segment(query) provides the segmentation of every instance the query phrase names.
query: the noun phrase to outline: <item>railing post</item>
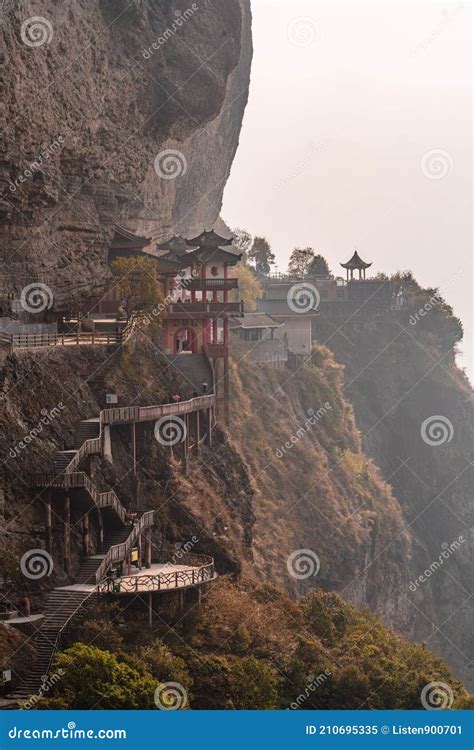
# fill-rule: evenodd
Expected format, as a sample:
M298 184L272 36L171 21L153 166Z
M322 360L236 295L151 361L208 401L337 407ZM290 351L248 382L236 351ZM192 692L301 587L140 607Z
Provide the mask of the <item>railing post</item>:
M70 574L70 500L69 496L66 496L64 502L63 531L63 545L64 567L66 573Z
M45 541L46 551L50 554L52 554L52 515L51 494L51 490L47 488L45 495L44 503L45 507Z

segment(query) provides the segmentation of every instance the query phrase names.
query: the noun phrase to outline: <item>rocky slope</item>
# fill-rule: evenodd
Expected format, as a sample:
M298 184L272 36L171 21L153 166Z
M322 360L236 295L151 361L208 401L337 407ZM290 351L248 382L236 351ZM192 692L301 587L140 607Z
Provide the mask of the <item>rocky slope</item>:
M161 238L175 231L193 234L213 225L220 213L222 194L237 145L248 90L251 55L250 0L202 0L185 8L182 3L151 0L67 0L59 4L51 0L39 2L7 0L1 6L0 113L0 218L2 225L0 257L4 264L1 287L19 291L27 281L44 279L54 292L54 309L85 300L99 291L107 276L106 253L116 221L135 231ZM179 152L167 162L160 158L157 172L154 159L169 148ZM43 18L35 25L27 20L36 16Z
M433 290L422 290L410 280L416 298L414 308L406 312L371 312L364 308L338 330L324 310L314 325L314 337L330 346L337 360L345 366L345 394L352 404L362 435L362 446L381 468L401 507L406 533L411 536L412 556L403 562L409 572L410 585L398 591L397 606L409 611L408 628L405 633L442 655L466 685L472 685L472 601L474 445L474 406L472 388L455 363L455 346L462 332L450 309L439 303L430 306L428 314L416 317ZM391 542L392 549L400 544L397 536Z

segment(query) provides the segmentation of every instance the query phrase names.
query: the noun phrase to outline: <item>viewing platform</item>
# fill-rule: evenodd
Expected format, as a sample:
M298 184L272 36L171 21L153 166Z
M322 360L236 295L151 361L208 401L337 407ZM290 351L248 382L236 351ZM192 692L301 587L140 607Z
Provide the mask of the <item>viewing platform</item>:
M203 584L215 580L217 576L215 571L213 558L203 555L184 553L180 555L179 551L174 553L174 557L179 556L180 563L169 562L153 563L149 569L143 569L115 579L110 578L100 581L97 587L97 593L118 595L161 592L182 589Z

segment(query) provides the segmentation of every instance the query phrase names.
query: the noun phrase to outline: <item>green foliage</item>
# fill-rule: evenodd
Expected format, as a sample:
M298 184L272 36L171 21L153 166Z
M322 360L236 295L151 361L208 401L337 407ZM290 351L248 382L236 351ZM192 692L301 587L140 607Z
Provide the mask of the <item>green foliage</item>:
M329 266L325 258L320 254L316 254L309 267L307 273L308 277L326 277L330 276L330 271Z
M296 247L292 252L289 259L288 272L291 275L302 277L306 276L313 262L315 254L313 249L309 247L301 248Z
M134 320L142 327L150 325L155 329L160 327L161 322L160 307L163 303L164 299L155 263L152 258L143 258L123 257L115 260L111 266L114 277L113 284L119 295L128 320Z
M248 259L253 265L257 273L260 274L266 275L270 272L271 268L275 261L275 257L271 250L270 245L266 239L262 237L255 237L252 245L248 253Z
M278 707L278 686L279 680L276 671L267 663L252 657L246 657L232 661L230 669L230 692L232 704L234 709L263 710L274 709Z
M252 237L250 233L246 230L242 228L238 227L232 230L233 238L233 243L238 249L240 253L242 253L241 263L245 266L248 262L248 252L252 244Z
M64 671L62 678L57 682L52 691L52 697L42 700L40 708L95 709L155 709L154 693L159 683L148 674L142 674L125 663L109 652L81 643L77 643L56 656L53 669L61 675L60 669Z
M245 265L240 265L231 270L230 275L238 279L238 290L232 290L231 298L235 301L243 300L244 304L244 308L246 312L254 311L257 307L257 300L263 296L263 292L262 287L251 268Z

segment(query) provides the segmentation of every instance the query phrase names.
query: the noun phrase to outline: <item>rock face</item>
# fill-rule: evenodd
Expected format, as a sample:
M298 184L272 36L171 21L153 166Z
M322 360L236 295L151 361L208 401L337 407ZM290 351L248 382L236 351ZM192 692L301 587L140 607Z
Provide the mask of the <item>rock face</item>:
M203 0L190 4L152 0L70 0L58 4L52 0L38 3L7 0L2 5L0 83L2 89L0 159L0 220L2 224L0 255L4 265L1 287L18 290L35 279L48 284L54 293L54 309L59 310L85 301L100 291L107 278L106 254L115 223L160 239L176 231L193 234L213 225L219 216L223 191L236 149L248 92L251 56L250 0Z
M409 573L410 584L400 587L393 608L408 611L408 620L402 632L443 656L465 685L472 686L472 573L473 545L474 422L473 393L468 381L456 366L454 356L458 333L456 319L436 308L418 322L410 313L380 312L375 316L364 308L337 329L333 322L324 314L319 317L313 333L321 341L327 341L337 360L346 367L347 396L353 406L361 431L364 450L373 458L391 485L402 510L405 533L411 536L412 555L402 563ZM392 548L399 544L399 536L389 542ZM370 574L370 568L359 579Z

